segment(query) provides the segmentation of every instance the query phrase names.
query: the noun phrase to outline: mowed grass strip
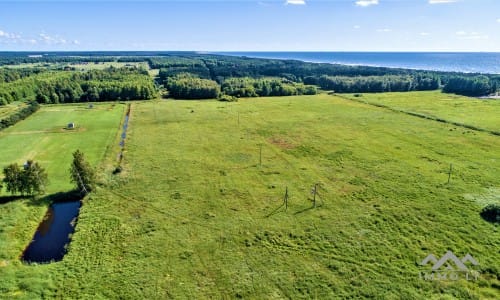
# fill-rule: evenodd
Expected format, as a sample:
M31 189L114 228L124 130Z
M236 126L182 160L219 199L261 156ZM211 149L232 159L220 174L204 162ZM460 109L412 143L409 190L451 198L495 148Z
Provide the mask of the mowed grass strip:
M27 104L26 103L18 102L14 102L16 103L12 103L2 106L0 106L0 120L4 119L8 117L12 114L18 111L27 106Z
M0 164L2 168L11 163L24 163L27 159L32 159L40 163L48 171L49 181L46 195L38 199L11 198L4 190L0 195L0 279L0 299L18 298L33 299L50 294L55 285L52 279L58 264L38 266L28 266L21 263L19 258L24 248L29 244L37 227L47 210L48 204L47 198L54 194L67 192L74 188L69 181L69 170L73 152L78 149L84 152L89 162L98 168L106 154L114 145L118 146L117 134L126 106L122 104L99 104L90 109L84 104L63 106L44 106L35 114L0 133ZM66 125L73 121L77 127L73 130L67 130Z
M494 298L498 296L500 255L498 249L500 238L497 228L481 219L479 213L484 204L473 200L498 188L500 170L498 137L486 133L451 130L453 126L410 116L326 95L296 97L245 99L237 103L223 103L212 101L168 101L133 103L122 174L109 178L108 187L99 189L84 206L69 254L51 269L56 287L50 290L56 296L74 298L78 297L135 299L194 298L291 298L295 299L361 297L402 298ZM440 258L449 249L462 258L468 252L480 262L481 276L477 282L457 281L428 282L419 278L420 261L431 253ZM317 207L313 209L311 188L318 183ZM286 186L290 196L286 212L283 202ZM453 164L452 180L447 184L449 165Z

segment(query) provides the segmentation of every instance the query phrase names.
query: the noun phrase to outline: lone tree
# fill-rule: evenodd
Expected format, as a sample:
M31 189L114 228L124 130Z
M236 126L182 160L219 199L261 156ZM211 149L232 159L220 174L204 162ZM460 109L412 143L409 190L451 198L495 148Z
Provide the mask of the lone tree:
M31 160L28 160L25 165L21 173L22 174L21 179L22 183L21 188L21 193L29 195L40 194L45 194L45 187L48 181L48 177L47 173L44 168L41 167L38 163Z
M95 173L91 166L85 159L84 154L80 150L76 150L73 154L73 160L71 165L70 172L71 182L76 184L76 188L85 194L90 192L94 189L95 181Z
M20 193L23 195L28 195L43 194L48 181L48 176L46 171L36 162L32 160L28 160L22 169L18 164L11 164L3 169L4 177L3 181L6 185L7 191L13 194Z
M22 182L21 178L21 174L22 170L20 168L18 164L10 164L3 169L4 178L3 181L6 185L7 192L9 192L12 194L20 193L21 189Z

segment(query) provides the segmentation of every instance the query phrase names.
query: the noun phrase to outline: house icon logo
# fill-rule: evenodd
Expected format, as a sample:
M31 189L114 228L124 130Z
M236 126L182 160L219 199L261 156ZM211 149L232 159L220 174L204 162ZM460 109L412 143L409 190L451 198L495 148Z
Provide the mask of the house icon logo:
M447 251L439 260L432 254L430 254L421 261L420 266L427 267L431 266L430 270L420 272L420 278L426 280L455 280L464 279L468 281L476 281L479 277L479 273L473 268L480 264L470 254L466 254L461 260L451 251Z

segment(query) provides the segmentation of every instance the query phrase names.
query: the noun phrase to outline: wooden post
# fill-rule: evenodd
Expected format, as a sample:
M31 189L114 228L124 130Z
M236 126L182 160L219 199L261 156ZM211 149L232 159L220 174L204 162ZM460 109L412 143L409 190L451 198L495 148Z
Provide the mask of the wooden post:
M261 167L262 163L262 144L260 144L259 160L259 164Z
M319 184L315 184L314 186L313 193L313 205L315 209L316 207L316 201L317 189L317 185Z
M288 187L286 187L285 195L284 197L285 211L287 210L288 206Z
M451 183L450 182L452 171L452 164L450 164L450 166L448 180L447 184Z

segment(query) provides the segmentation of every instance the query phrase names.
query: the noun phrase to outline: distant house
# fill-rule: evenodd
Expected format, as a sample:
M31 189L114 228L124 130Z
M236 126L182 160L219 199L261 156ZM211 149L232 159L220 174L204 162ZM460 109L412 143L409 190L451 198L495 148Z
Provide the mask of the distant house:
M70 123L68 123L67 128L68 129L74 129L76 127L74 122Z

